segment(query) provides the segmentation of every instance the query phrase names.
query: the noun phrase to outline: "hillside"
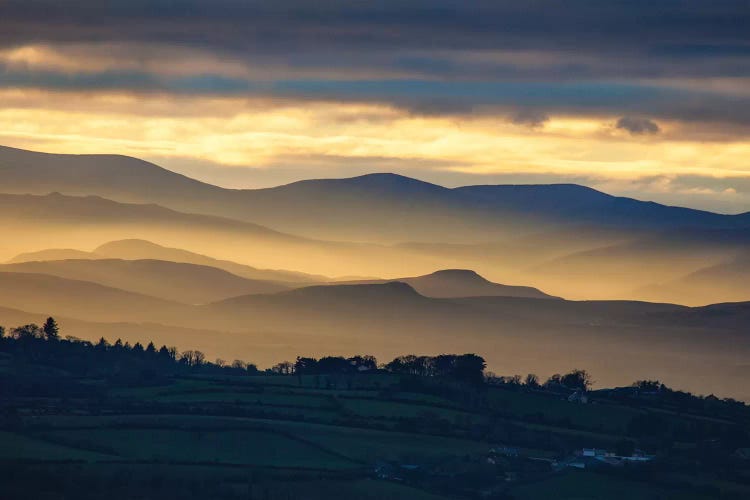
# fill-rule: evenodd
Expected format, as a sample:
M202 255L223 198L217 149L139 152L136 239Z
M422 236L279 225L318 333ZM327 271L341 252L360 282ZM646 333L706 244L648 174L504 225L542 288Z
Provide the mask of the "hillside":
M421 295L437 298L454 298L480 296L496 296L557 299L533 287L505 285L491 282L472 270L454 269L446 269L422 276L415 277L397 278L393 280L373 280L345 282L351 284L368 284L385 283L389 281L396 281L408 284ZM344 284L341 282L333 282L330 284Z
M699 392L718 392L730 390L737 394L746 394L742 380L747 374L742 361L750 352L750 343L742 326L750 306L718 311L714 309L628 301L572 301L501 297L438 299L421 296L408 285L387 284L310 287L277 294L244 296L201 307L201 317L215 328L234 330L251 323L258 328L297 333L299 343L317 342L314 354L329 350L338 353L368 347L379 356L390 356L397 352L427 351L433 353L462 349L485 352L491 370L501 366L504 371L517 371L530 364L535 371L547 374L574 366L593 366L605 384L614 384L636 371L666 380L678 380Z
M88 281L111 287L184 303L193 304L211 302L243 294L279 292L287 288L283 285L275 282L243 278L212 267L158 260L84 259L74 260L38 261L0 265L0 272L32 273L50 275L75 280Z
M0 194L0 228L13 233L15 237L0 240L0 259L9 259L21 253L51 248L93 248L105 241L120 240L149 240L168 248L188 248L197 253L244 264L262 263L265 268L290 269L302 269L309 273L324 275L376 276L388 273L435 268L428 258L416 256L408 257L397 249L379 245L368 245L307 239L283 233L255 224L219 217L179 212L156 205L120 203L95 196L69 196L56 193L44 196Z
M554 291L575 282L578 290L570 290L567 296L605 299L614 298L632 298L643 300L672 301L685 304L696 304L690 288L674 288L672 294L659 297L647 292L646 287L659 282L667 283L702 269L733 259L750 247L750 229L714 230L667 230L654 234L642 235L627 241L576 252L531 266L526 271L527 279L544 283ZM703 286L709 289L714 287L718 290L722 288L720 273L703 275ZM750 287L745 286L745 291L750 293ZM712 282L714 275L718 282Z
M496 498L537 499L743 499L749 465L739 454L747 442L749 407L740 402L690 394L653 381L642 381L631 386L593 389L588 371L570 371L549 380L495 375L484 370L482 357L472 353L375 358L362 351L350 356L309 357L303 350L296 362L275 362L265 369L252 358L209 361L188 342L172 349L146 338L137 345L104 338L93 343L43 338L31 328L22 328L0 342L0 381L5 402L18 413L0 421L3 492L7 498L69 498L129 500L133 498L244 500L248 498L326 500L337 496L365 500L436 500L480 498L491 488ZM570 401L586 389L586 404ZM581 457L583 449L598 449L594 457ZM700 450L705 442L711 442L710 455Z
M730 228L750 225L750 214L731 216L612 196L578 185L529 185L471 186L452 189L393 174L373 174L348 179L308 180L268 189L246 190L227 190L193 180L138 159L111 155L62 155L38 153L9 148L0 148L0 182L5 192L46 194L52 191L81 195L95 194L123 202L157 203L177 210L221 216L253 222L312 238L386 242L410 241L475 242L491 240L512 231L522 231L531 223L540 226L591 224L633 228L690 227Z
M49 315L67 316L90 321L102 321L107 322L126 321L147 322L156 318L177 320L187 307L177 303L141 294L126 291L86 281L67 279L49 275L11 272L0 272L0 303L3 307L32 312L43 312Z
M750 306L691 308L682 306L621 301L574 301L503 297L441 299L422 296L406 283L317 286L271 294L245 295L202 306L187 306L92 283L36 274L0 273L0 306L90 322L144 323L209 332L226 332L196 338L195 346L210 355L253 357L259 361L296 356L301 348L313 355L364 352L384 358L406 352L427 352L431 354L460 350L485 353L490 369L511 372L530 370L544 376L576 366L589 366L604 384L616 384L632 378L634 373L681 383L684 387L703 393L746 395L746 368L743 360L750 356L750 344L743 326L750 318ZM71 334L96 341L96 329L71 329Z
M665 283L649 285L635 291L634 295L641 296L648 300L672 301L676 299L692 305L703 305L715 302L738 302L750 300L750 256L744 254L695 271L686 275Z
M131 239L108 242L97 247L92 251L87 251L71 249L49 249L23 253L17 255L7 262L12 263L80 259L112 259L141 260L145 259L187 263L216 268L249 279L270 281L300 283L328 281L327 277L291 271L260 269L226 260L215 259L211 257L182 249L165 247L146 240Z
M183 262L197 265L206 266L222 269L230 273L250 279L298 283L327 281L328 277L317 275L310 275L305 273L283 270L260 269L230 261L217 259L182 249L165 247L146 240L131 239L127 240L112 241L99 246L93 250L93 254L113 258L133 260L142 259L153 259L176 262Z

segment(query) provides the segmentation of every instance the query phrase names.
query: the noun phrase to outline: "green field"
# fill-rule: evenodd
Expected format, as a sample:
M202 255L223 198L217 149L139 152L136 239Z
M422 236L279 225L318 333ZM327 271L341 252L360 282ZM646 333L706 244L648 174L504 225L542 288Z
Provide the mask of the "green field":
M0 432L0 460L29 460L52 461L94 461L111 459L111 455L58 444L28 436L10 432Z
M74 447L110 450L111 454L125 459L174 462L216 463L332 469L351 468L358 464L334 455L320 448L291 437L267 431L238 431L149 429L88 429L84 430L70 430L41 433L42 437L62 442Z
M97 400L71 399L42 396L22 400L12 430L0 431L0 460L5 464L26 464L45 473L89 478L105 492L110 481L124 481L137 492L159 484L181 498L195 490L205 498L254 498L273 500L295 498L408 499L473 498L504 492L519 500L554 499L676 499L701 500L707 497L676 487L682 474L655 485L612 474L557 468L552 465L582 447L613 448L627 437L632 420L649 412L662 418L672 427L723 431L726 420L659 409L632 408L612 401L595 401L588 404L571 403L557 395L511 387L487 387L468 397L451 385L441 389L433 384L399 384L396 377L387 375L313 376L175 377L158 384L129 387L112 386L100 378L81 378L77 382L97 394ZM695 476L695 488L717 485L739 498L748 490L739 480ZM677 442L668 449L684 454L696 453L700 444ZM489 461L491 448L517 450ZM656 441L643 440L645 447Z
M640 412L634 409L617 405L605 404L576 404L559 397L523 392L494 389L489 391L488 395L491 405L500 412L533 421L534 417L541 416L546 420L552 422L565 422L582 429L623 433L626 429L628 422Z
M713 497L691 492L687 490L670 490L654 486L644 482L630 481L586 471L571 470L534 484L523 485L512 489L512 495L519 500L636 500L708 500Z

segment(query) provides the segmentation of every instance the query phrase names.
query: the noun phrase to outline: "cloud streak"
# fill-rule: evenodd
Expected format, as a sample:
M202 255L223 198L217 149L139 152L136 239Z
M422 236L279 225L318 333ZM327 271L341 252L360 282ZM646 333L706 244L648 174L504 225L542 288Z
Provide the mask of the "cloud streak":
M111 0L29 1L9 0L0 3L0 119L4 137L18 145L39 144L50 150L115 151L144 156L262 167L268 172L306 159L303 172L362 172L376 160L399 171L418 168L445 176L508 174L512 171L572 176L603 172L616 179L694 173L707 177L750 174L747 152L750 146L750 9L746 0L608 0L551 0L540 2L509 0L384 0L376 2L285 0ZM744 199L744 194L698 188L692 192L727 200ZM237 179L235 171L223 173L227 179Z
M649 111L651 116L677 120L750 124L750 96L719 92L707 82L721 78L750 82L750 10L745 0L667 0L656 3L644 0L518 2L507 0L464 2L456 0L385 0L377 3L328 0L312 3L303 0L257 1L216 0L209 3L195 0L36 1L7 0L0 7L0 86L60 90L111 90L274 97L387 103L425 114L473 114L499 111L512 119L561 113L624 115ZM693 88L676 88L672 82L691 78Z
M660 127L652 120L645 118L627 116L619 119L616 124L616 128L625 130L634 135L652 135L660 132Z

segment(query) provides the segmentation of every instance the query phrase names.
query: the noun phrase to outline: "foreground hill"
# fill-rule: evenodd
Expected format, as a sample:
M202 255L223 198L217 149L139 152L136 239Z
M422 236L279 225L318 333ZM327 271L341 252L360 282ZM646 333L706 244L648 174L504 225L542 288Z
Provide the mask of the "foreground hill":
M347 284L370 284L385 283L389 281L396 281L408 284L421 295L437 298L452 298L482 296L496 296L557 299L533 287L504 285L489 281L472 270L450 269L439 271L423 276L403 278L398 278L394 280L372 280L351 282Z
M750 462L742 458L748 441L748 407L740 401L695 395L644 379L626 387L591 390L591 374L577 369L549 379L500 376L486 372L482 357L476 354L411 355L377 359L361 351L349 356L309 357L303 349L296 363L280 362L264 370L251 359L208 360L187 341L171 349L146 336L138 345L104 338L92 343L50 335L53 319L46 333L33 325L12 330L0 342L0 386L10 415L0 419L3 498L150 499L263 500L327 500L338 497L354 500L438 500L474 498L554 499L745 499ZM597 449L596 457L581 457L582 448ZM380 287L407 294L399 287ZM137 335L145 335L143 328L133 327Z
M125 202L156 203L178 210L215 215L264 224L281 230L314 238L386 242L407 241L487 241L512 231L523 231L532 222L538 226L563 226L589 224L636 228L688 227L730 228L750 225L750 214L731 216L612 196L579 185L530 185L470 186L452 189L393 174L375 174L347 179L309 180L269 189L245 190L228 190L193 180L138 159L114 155L61 155L32 152L2 147L0 151L0 184L5 192L45 194L55 191L79 195L97 195Z
M36 273L76 280L88 281L111 287L161 298L191 304L211 302L243 294L279 292L287 288L283 285L275 282L243 278L213 267L157 260L87 259L73 260L37 261L0 265L0 272Z

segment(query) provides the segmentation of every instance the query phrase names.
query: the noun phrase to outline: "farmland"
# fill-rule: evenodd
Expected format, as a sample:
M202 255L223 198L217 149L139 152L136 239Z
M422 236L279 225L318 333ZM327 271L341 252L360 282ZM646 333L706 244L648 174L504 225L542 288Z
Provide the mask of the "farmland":
M498 382L478 385L442 378L395 374L385 371L283 375L267 371L248 375L206 364L195 368L177 366L154 378L113 377L109 364L103 363L104 371L81 370L57 354L48 358L38 353L30 364L27 346L21 352L4 339L2 420L0 455L6 488L14 494L29 487L29 477L43 477L45 482L33 482L37 498L100 498L106 490L112 498L256 498L260 499L325 498L341 494L360 499L535 498L742 498L750 489L750 468L731 454L747 439L748 415L744 405L686 396L686 401L590 392L588 403L569 402L568 393L547 387ZM656 458L649 465L583 469L568 466L581 448L618 449L624 445L639 447ZM62 352L89 349L59 341ZM91 485L84 491L74 485L83 483Z

